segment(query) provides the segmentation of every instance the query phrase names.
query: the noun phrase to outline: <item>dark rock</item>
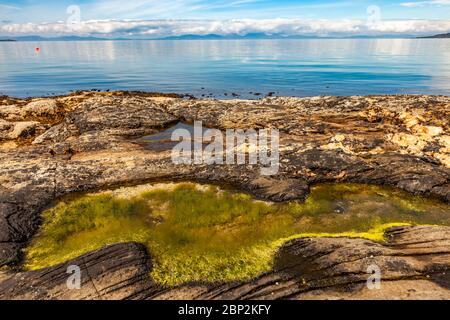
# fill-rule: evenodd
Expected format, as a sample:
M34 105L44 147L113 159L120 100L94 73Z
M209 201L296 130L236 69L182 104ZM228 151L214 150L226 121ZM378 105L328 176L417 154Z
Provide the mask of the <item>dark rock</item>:
M115 245L90 253L66 263L54 267L41 270L15 274L7 273L0 285L0 299L11 299L34 300L40 299L51 300L73 300L136 299L145 297L157 289L156 285L152 283L149 274L151 266L145 247L139 244L130 243ZM68 289L67 280L72 273L68 273L68 266L76 266L80 268L81 274L81 284L80 289Z
M248 190L256 196L265 199L276 202L280 202L294 200L304 200L309 192L309 187L305 180L298 179L276 179L268 177L259 177L249 182Z

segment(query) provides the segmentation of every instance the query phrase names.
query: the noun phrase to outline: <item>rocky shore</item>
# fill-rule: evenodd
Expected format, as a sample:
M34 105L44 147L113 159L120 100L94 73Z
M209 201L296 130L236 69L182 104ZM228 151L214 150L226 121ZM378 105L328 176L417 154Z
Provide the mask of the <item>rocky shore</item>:
M78 92L71 95L53 98L23 99L0 97L0 267L0 298L50 299L165 299L182 298L193 299L352 298L356 299L373 298L450 298L450 229L446 227L407 227L388 230L388 243L380 244L366 240L339 238L300 239L286 244L280 249L273 271L249 282L220 284L188 284L175 288L163 288L154 284L148 275L151 265L151 255L141 245L132 243L118 244L78 258L90 276L82 290L68 291L64 289L66 274L66 264L43 270L27 272L21 270L22 250L39 229L41 212L54 201L65 195L77 192L157 181L174 181L185 180L232 185L259 198L276 202L306 198L310 185L326 182L352 182L393 186L414 194L436 197L450 204L450 98L434 96L390 96L283 98L271 97L255 101L231 100L226 101L186 99L172 95L120 92L104 93ZM189 123L202 120L204 126L219 129L275 128L280 130L280 170L277 176L262 177L258 167L249 165L220 166L172 164L170 151L149 151L137 138L159 132L180 122ZM385 272L386 283L383 290L366 290L367 266L375 261Z

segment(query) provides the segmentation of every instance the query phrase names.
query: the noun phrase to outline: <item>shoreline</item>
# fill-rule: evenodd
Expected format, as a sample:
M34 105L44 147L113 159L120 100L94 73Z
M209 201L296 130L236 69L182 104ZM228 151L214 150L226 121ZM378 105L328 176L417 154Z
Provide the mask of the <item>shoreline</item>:
M243 99L241 94L230 91L224 91L223 94L215 96L210 96L211 93L205 94L205 96L196 96L191 93L182 93L158 91L128 90L110 90L96 89L86 90L80 89L62 93L55 94L33 95L21 97L19 96L10 95L0 92L0 99L15 101L30 101L38 99L58 99L71 96L97 94L109 96L108 95L124 96L129 95L148 97L162 97L199 100L222 100L226 101L235 100L256 101L268 98L290 98L295 99L336 97L337 98L346 98L357 97L361 98L368 97L381 97L424 96L432 97L449 98L450 94L405 93L391 94L369 94L347 95L310 95L300 96L278 95L272 91L266 92L260 91L248 92L248 95L254 97L254 99Z

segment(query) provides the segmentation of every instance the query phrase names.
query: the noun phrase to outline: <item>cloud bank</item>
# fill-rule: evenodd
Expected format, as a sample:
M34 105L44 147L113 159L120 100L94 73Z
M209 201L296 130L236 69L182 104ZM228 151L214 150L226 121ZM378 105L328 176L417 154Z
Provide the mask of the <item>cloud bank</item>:
M22 24L8 23L0 24L0 35L5 36L35 35L46 36L59 36L70 35L110 37L145 38L159 38L168 36L217 34L222 35L246 35L252 33L264 33L269 35L298 36L341 36L364 35L418 35L450 32L450 20L384 20L374 21L352 20L309 20L287 19L237 19L233 20L93 20L74 23L61 22L45 23L26 23Z
M409 2L401 3L401 6L408 7L416 7L435 6L450 6L450 0L431 0L427 1L423 1Z

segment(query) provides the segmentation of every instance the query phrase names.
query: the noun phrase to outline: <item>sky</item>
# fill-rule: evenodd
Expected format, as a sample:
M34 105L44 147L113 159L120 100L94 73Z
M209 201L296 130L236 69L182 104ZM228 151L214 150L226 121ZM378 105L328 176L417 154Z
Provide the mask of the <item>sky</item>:
M303 0L170 0L17 0L0 0L0 36L29 35L54 36L61 35L90 35L104 37L154 38L187 34L237 34L258 33L290 35L344 36L359 35L418 35L450 32L450 0L403 0L398 1L376 0Z

